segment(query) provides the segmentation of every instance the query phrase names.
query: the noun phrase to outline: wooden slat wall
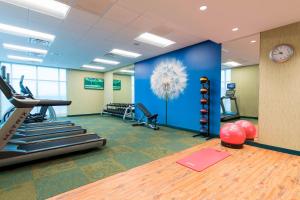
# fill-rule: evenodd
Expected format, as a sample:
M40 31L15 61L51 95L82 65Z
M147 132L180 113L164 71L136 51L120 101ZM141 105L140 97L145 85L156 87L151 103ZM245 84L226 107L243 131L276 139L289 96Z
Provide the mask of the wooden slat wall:
M259 107L259 142L270 145L296 150L300 150L300 22L261 33L260 62L259 68L260 72ZM269 58L269 52L274 46L282 43L287 43L293 45L295 49L295 54L292 59L284 63L279 64L272 62Z

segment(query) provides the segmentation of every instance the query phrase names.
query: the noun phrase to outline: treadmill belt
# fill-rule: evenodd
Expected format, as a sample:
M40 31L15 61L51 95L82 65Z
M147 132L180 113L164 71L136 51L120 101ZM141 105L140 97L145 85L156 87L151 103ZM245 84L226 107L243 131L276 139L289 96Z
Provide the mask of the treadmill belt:
M83 143L93 142L99 140L99 141L104 140L104 139L95 134L81 134L83 135L79 135L72 137L61 138L56 140L50 140L43 142L33 143L29 144L19 145L19 149L23 150L29 153L31 153L37 151L45 151L50 149L61 148L67 146L75 145Z

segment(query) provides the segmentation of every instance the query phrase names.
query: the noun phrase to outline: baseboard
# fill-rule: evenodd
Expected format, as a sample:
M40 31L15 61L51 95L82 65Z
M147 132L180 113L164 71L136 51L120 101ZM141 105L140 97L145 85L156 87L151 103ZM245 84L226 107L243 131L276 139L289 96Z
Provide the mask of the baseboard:
M92 113L88 114L83 114L71 115L67 115L67 117L74 117L87 116L100 115L102 114L100 113Z
M193 133L197 133L198 135L199 131L185 128L175 126L163 124L159 124L159 126L161 126L171 128L180 130L185 131L191 132ZM210 137L217 138L219 137L219 134L211 133L210 132Z
M258 121L258 117L246 116L240 116L240 118L253 119L257 119Z
M287 153L288 154L300 156L300 151L289 149L284 148L280 147L273 146L265 144L258 143L254 141L246 141L245 145L246 144L252 146L254 146L260 148L271 150L283 153Z

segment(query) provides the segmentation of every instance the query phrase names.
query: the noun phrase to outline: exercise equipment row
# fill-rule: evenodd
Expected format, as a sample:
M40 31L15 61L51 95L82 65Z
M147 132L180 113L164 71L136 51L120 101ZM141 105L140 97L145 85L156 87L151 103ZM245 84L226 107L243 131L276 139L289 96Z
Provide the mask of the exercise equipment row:
M42 122L47 120L48 121L55 121L56 119L56 115L55 111L52 106L43 106L39 108L39 112L33 114L31 113L27 116L23 123L25 124L29 123ZM29 98L34 99L34 97L32 93L28 87L23 84L24 79L24 75L22 75L19 84L21 91L20 89L20 94ZM13 93L17 93L15 89L10 85L10 74L6 72L6 67L2 65L1 70L1 75L2 77L6 82L9 86ZM15 108L14 105L7 110L3 116L1 121L2 123L6 121L10 116L13 112ZM49 113L49 117L47 119L47 112Z
M87 133L87 131L79 126L75 126L74 123L68 122L49 122L33 123L28 127L24 127L24 121L35 106L66 106L71 104L71 101L33 99L26 96L15 93L2 77L0 77L0 89L8 100L13 104L15 108L7 121L3 122L0 131L0 167L26 162L34 160L87 149L103 147L106 143L106 139L101 137L94 133Z

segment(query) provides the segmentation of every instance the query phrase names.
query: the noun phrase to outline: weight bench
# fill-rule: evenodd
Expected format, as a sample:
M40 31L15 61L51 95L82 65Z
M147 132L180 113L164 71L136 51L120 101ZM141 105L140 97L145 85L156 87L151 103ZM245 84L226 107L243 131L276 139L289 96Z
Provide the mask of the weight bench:
M159 130L159 126L158 128L157 123L158 114L154 114L152 115L146 107L141 103L137 103L136 107L143 113L143 116L137 121L139 122L131 125L134 126L144 126L150 128L154 130Z

